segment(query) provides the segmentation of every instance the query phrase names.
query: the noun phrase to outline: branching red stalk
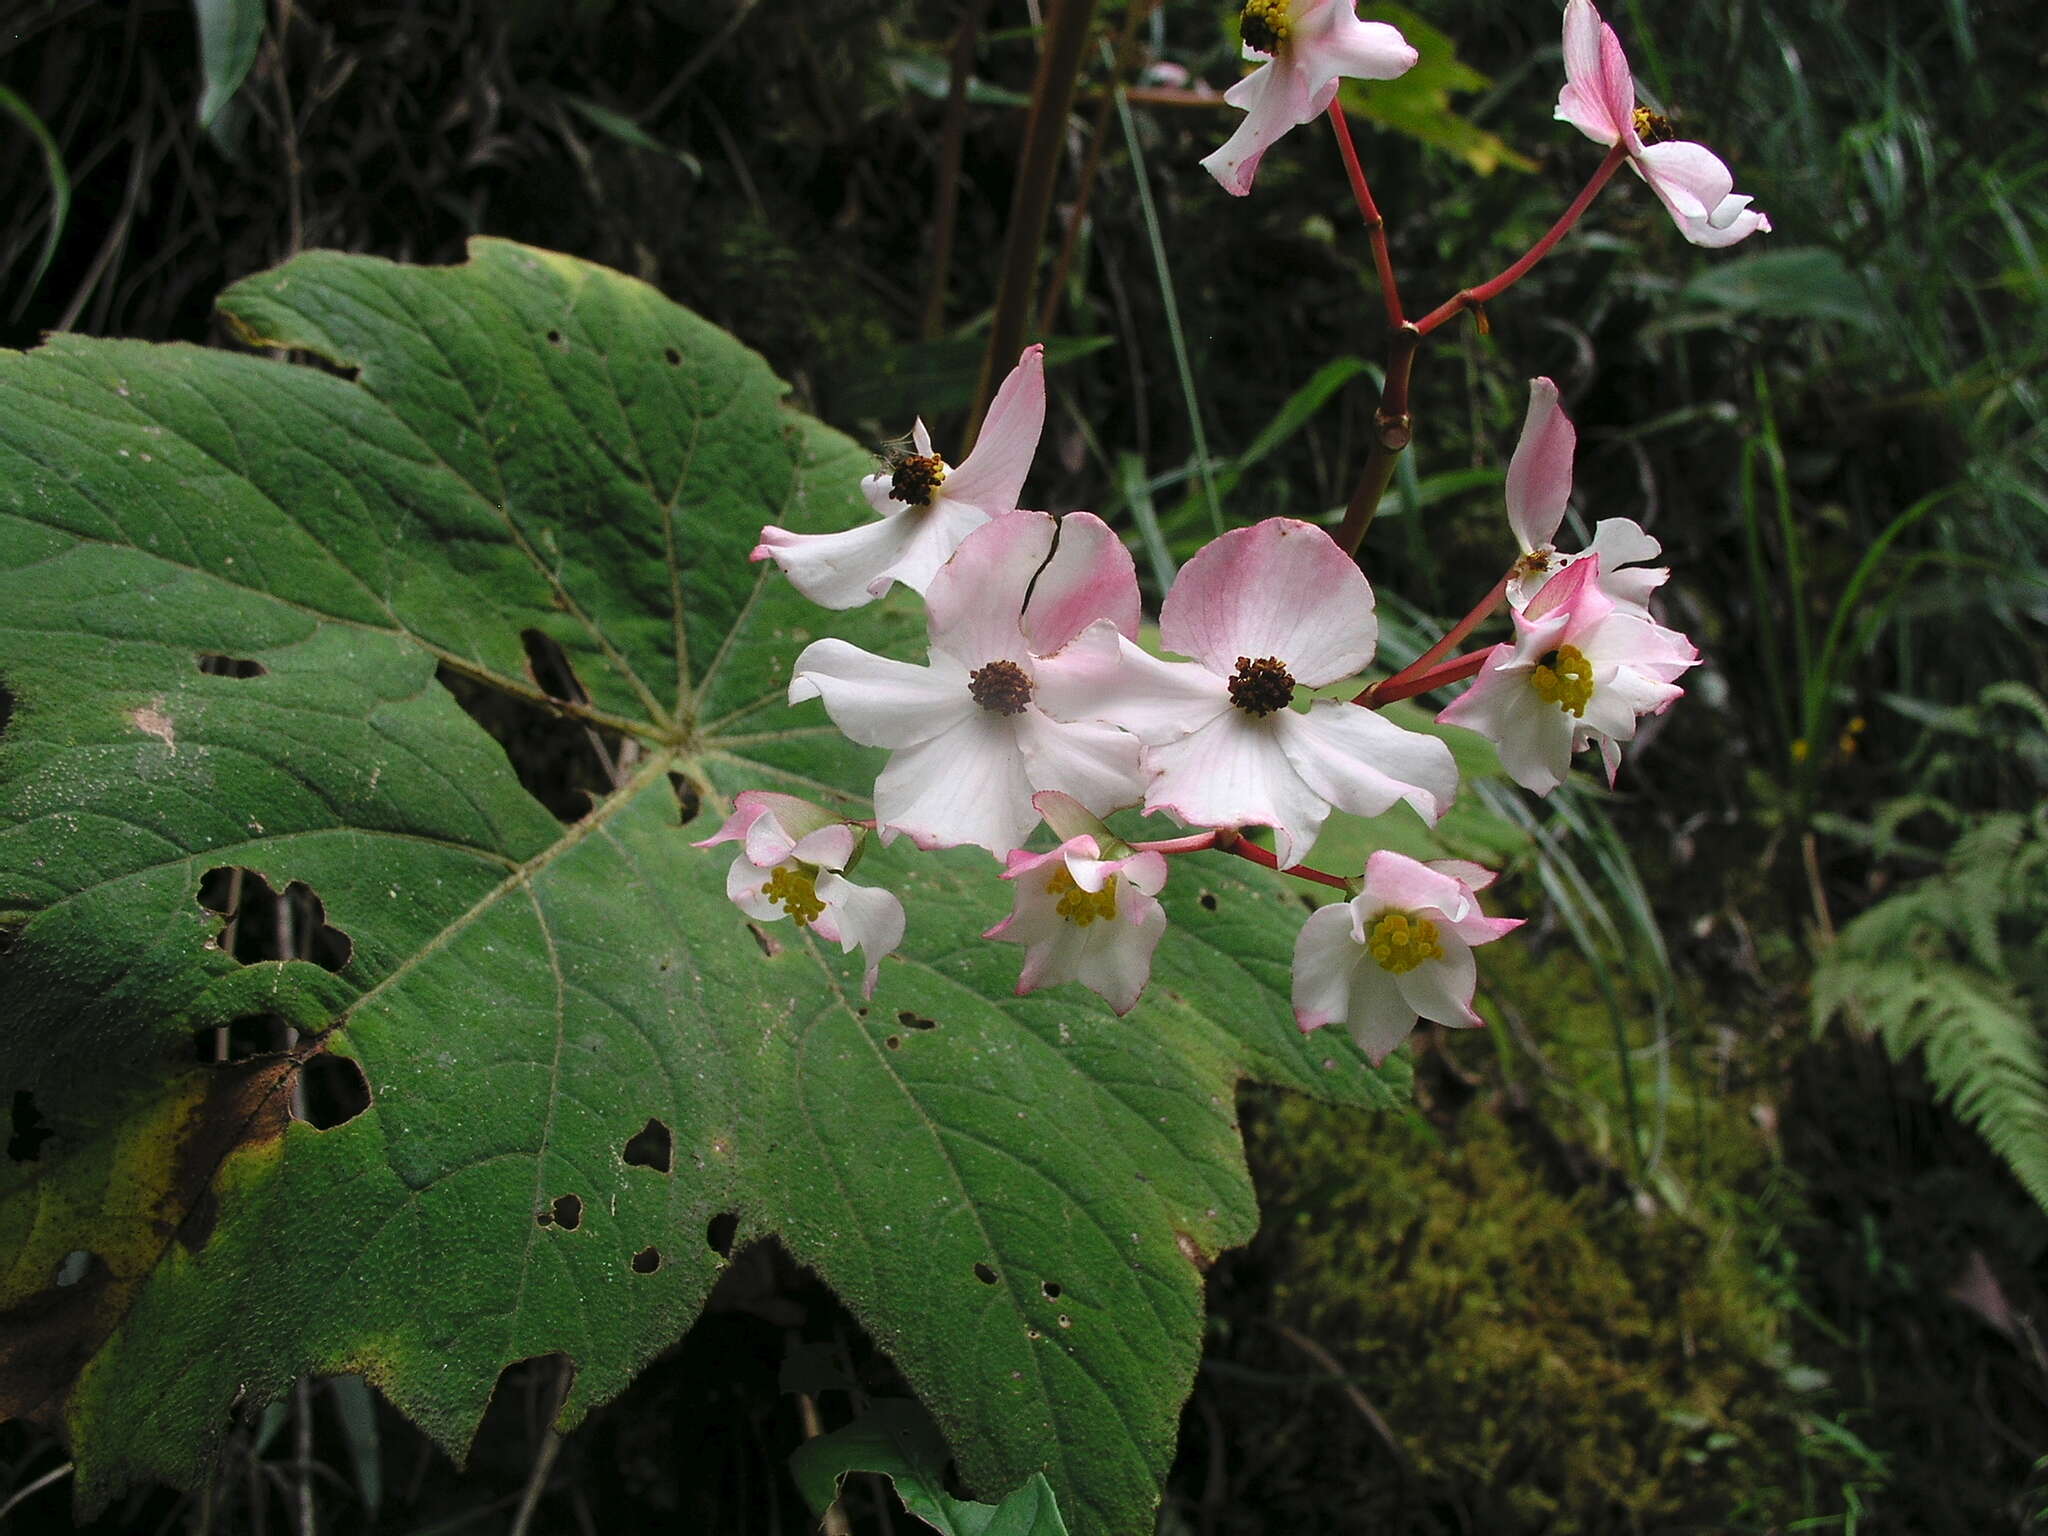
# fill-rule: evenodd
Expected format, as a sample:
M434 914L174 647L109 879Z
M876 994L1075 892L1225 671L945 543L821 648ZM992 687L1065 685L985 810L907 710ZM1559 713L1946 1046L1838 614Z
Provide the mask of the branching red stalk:
M1374 263L1382 294L1390 332L1398 331L1405 322L1385 231L1385 222L1372 195L1352 139L1341 101L1333 97L1327 112L1352 191L1370 240Z
M1413 678L1428 673L1504 601L1507 589L1519 568L1519 564L1510 568L1479 602L1441 638L1406 668L1366 689L1357 700L1370 707Z
M1538 239L1520 258L1487 282L1461 291L1416 322L1416 330L1426 336L1466 309L1487 303L1530 271L1574 226L1610 178L1627 159L1626 147L1617 144L1548 232Z
M1376 708L1472 677L1481 670L1495 647L1486 647L1441 663L1430 671L1418 674L1411 669L1364 690L1350 702L1369 708Z

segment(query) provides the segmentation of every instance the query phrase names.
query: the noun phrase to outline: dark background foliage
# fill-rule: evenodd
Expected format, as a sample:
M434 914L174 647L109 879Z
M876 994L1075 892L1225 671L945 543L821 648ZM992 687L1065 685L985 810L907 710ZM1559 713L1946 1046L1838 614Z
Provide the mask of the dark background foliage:
M1532 941L1485 973L1491 1037L1423 1040L1417 1116L1370 1126L1264 1097L1243 1105L1268 1219L1259 1241L1212 1274L1212 1340L1162 1520L1171 1531L2031 1530L2048 1436L2041 1215L1921 1075L1840 1026L1815 1040L1804 1001L1814 956L1849 917L1935 866L1955 826L2039 801L2044 757L2020 707L1979 703L1987 686L2042 683L2048 436L2044 431L2044 36L2030 5L1735 0L1712 7L1615 6L1643 83L1678 125L1727 157L1776 230L1728 254L1693 251L1625 175L1560 251L1473 325L1449 328L1417 370L1418 441L1365 556L1390 614L1452 617L1501 563L1497 480L1531 374L1557 377L1580 429L1580 505L1651 526L1676 570L1668 607L1709 661L1609 800L1539 822L1558 857L1521 862L1507 887ZM637 274L756 346L826 419L876 440L963 414L998 268L1036 42L1025 4L895 0L274 0L247 84L208 133L193 7L184 0L0 0L0 210L0 342L28 347L48 329L233 345L211 302L228 282L314 246L449 263L478 232L559 248ZM1102 5L1138 91L1133 142L1102 109L1102 65L1085 74L1055 221L1081 219L1050 330L1067 339L1036 489L1047 506L1090 506L1183 557L1209 532L1193 466L1200 443L1232 474L1229 519L1340 507L1362 457L1370 375L1328 393L1277 453L1238 465L1266 425L1332 357L1381 355L1371 266L1325 133L1304 129L1271 154L1253 199L1230 202L1196 166L1229 114L1160 90L1162 62L1221 88L1236 74L1224 7L1173 0L1136 18ZM558 1449L544 1432L558 1380L550 1361L509 1373L467 1470L453 1469L394 1415L324 1384L239 1429L209 1494L144 1493L95 1528L258 1530L291 1524L307 1477L328 1529L490 1529L535 1490L541 1529L802 1530L810 1523L782 1467L815 1413L843 1419L845 1394L785 1392L784 1360L824 1348L880 1393L893 1377L821 1288L763 1247L674 1353ZM1446 0L1421 14L1480 76L1451 105L1527 161L1491 172L1393 130L1361 138L1412 311L1492 274L1546 226L1598 157L1550 116L1558 70L1550 6ZM940 325L927 325L949 46L964 12L983 13ZM61 1446L0 1427L0 1502L62 1464ZM29 120L45 127L73 194L45 272L57 199ZM866 1484L848 1498L854 1529L906 1528ZM1136 195L1136 147L1159 211L1168 291ZM62 1529L61 1479L8 1518ZM1176 383L1176 330L1203 387L1197 424ZM1082 208L1074 168L1101 126L1101 177Z

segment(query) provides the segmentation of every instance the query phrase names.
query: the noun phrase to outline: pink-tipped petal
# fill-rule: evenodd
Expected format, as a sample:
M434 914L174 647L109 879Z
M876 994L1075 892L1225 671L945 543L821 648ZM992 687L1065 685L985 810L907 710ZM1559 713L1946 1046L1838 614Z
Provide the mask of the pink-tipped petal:
M1471 891L1454 876L1398 852L1383 849L1374 852L1368 859L1361 892L1361 909L1370 904L1410 911L1428 909L1455 923L1472 903Z
M736 855L728 869L727 896L746 915L762 921L776 921L787 915L780 906L768 900L762 891L773 870L752 864L742 853Z
M1272 60L1233 86L1224 96L1230 105L1242 108L1247 113L1224 144L1199 162L1227 192L1238 197L1249 195L1263 154L1287 131L1313 116L1312 94L1300 70Z
M811 643L796 659L788 696L791 705L818 697L840 730L860 744L895 749L930 740L968 716L983 714L970 696L967 672L949 658L939 657L932 666L922 667L877 656L833 637Z
M1225 533L1202 549L1182 568L1162 606L1161 635L1167 648L1195 658L1221 678L1231 677L1239 657L1280 659L1300 686L1315 688L1359 672L1370 659L1376 646L1377 626L1371 587L1356 565L1321 528L1291 519L1275 518Z
M1154 952L1169 923L1161 905L1143 893L1125 887L1119 892L1119 916L1114 920L1096 922L1080 932L1083 939L1082 951L1077 960L1075 980L1104 999L1120 1017L1132 1011L1149 979Z
M1597 143L1610 146L1621 140L1634 141L1632 116L1636 100L1631 72L1617 35L1603 22L1590 0L1569 0L1564 14L1563 41L1567 82L1561 93L1554 116L1570 123Z
M1458 774L1450 749L1436 737L1404 729L1373 710L1343 702L1319 702L1306 713L1282 711L1270 718L1282 752L1309 789L1335 806L1361 816L1376 816L1404 800L1428 823L1439 820L1457 796Z
M1144 808L1169 811L1185 824L1203 827L1269 826L1275 830L1275 851L1283 867L1305 859L1328 815L1329 803L1302 780L1267 722L1255 721L1237 710L1228 710L1206 726L1174 742L1146 748L1145 759L1155 774Z
M1026 348L992 400L973 450L942 484L942 499L977 508L990 519L1016 509L1042 432L1046 408L1043 347L1036 343Z
M1530 398L1522 432L1508 469L1506 484L1506 506L1511 527L1524 554L1551 545L1564 515L1571 491L1576 432L1560 405L1557 388L1551 379L1540 377L1531 381Z
M1015 510L990 521L968 536L928 587L926 594L932 645L971 670L997 658L1028 666L1029 656L1021 623L1025 595L1052 547L1057 520L1047 513Z
M1097 620L1106 620L1125 637L1136 639L1142 606L1132 557L1114 531L1090 512L1073 512L1060 519L1056 549L1034 583L1022 624L1031 652L1046 656L1061 649Z
M695 847L706 848L745 838L753 824L771 811L770 799L795 799L794 797L771 796L757 791L745 791L735 797L733 812L712 836L692 843Z
M1033 790L1009 720L970 705L969 713L945 733L895 753L877 780L875 791L876 816L888 835L907 834L922 849L979 844L999 857L1022 844L1039 821L1030 799Z
M1035 701L1051 718L1063 720L1103 719L1128 730L1144 742L1163 743L1189 734L1232 709L1225 680L1199 664L1161 661L1120 635L1108 622L1098 622L1054 656L1040 658L1034 663Z

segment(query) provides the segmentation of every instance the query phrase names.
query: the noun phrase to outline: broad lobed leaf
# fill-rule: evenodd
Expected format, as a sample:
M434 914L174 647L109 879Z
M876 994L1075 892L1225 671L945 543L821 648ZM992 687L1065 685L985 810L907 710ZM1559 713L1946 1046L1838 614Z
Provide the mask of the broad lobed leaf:
M1285 1003L1297 897L1254 871L1177 870L1153 995L1124 1021L1076 989L1015 999L1015 952L977 939L1008 905L985 855L876 854L862 872L904 894L912 937L865 1006L855 963L785 927L758 943L722 894L728 851L691 848L748 784L860 803L878 762L781 697L794 652L823 629L910 655L923 630L912 604L827 617L745 557L764 521L820 530L861 520L859 447L792 410L760 358L634 280L547 252L480 239L465 266L433 270L317 252L231 288L221 307L252 342L314 354L332 365L62 336L0 360L0 1095L16 1105L16 1156L0 1166L0 1410L64 1426L88 1506L137 1474L193 1481L237 1402L273 1399L303 1372L358 1372L459 1455L506 1364L559 1351L575 1364L566 1427L686 1330L727 1260L706 1234L727 1213L741 1243L773 1237L828 1281L907 1372L978 1490L996 1497L1042 1469L1076 1530L1146 1531L1201 1342L1201 1268L1254 1227L1232 1096L1247 1074L1366 1106L1390 1103L1402 1069L1373 1073L1344 1041L1298 1036ZM565 824L537 802L443 680L574 718L613 746L618 785ZM238 963L201 889L231 869L276 891L305 886L329 934L303 958ZM199 1059L214 1030L256 1020L297 1030L296 1044L220 1064ZM336 1124L303 1107L321 1074L367 1089L367 1108ZM527 659L557 645L588 702L552 704ZM652 1120L671 1136L667 1170L623 1153Z

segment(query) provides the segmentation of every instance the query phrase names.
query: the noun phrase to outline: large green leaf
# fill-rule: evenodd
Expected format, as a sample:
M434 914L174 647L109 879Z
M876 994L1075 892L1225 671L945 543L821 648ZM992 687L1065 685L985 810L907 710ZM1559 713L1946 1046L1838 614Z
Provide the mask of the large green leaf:
M264 1402L306 1371L359 1373L458 1455L507 1363L559 1351L575 1363L565 1428L687 1329L736 1242L774 1236L841 1294L930 1405L974 1487L1001 1492L1044 1470L1077 1530L1145 1531L1199 1348L1202 1266L1256 1221L1234 1126L1233 1088L1247 1074L1368 1106L1388 1102L1389 1085L1341 1041L1297 1035L1284 999L1297 898L1251 870L1179 870L1152 999L1123 1021L1074 988L1014 999L1016 951L976 938L1008 905L985 855L881 853L862 869L904 893L912 940L864 1007L855 963L785 927L757 941L722 894L726 854L690 847L747 784L857 798L878 762L781 697L793 652L822 628L907 652L922 636L911 604L828 617L745 557L764 521L822 529L862 519L860 448L790 409L760 359L636 281L550 253L480 240L463 267L430 270L317 252L232 288L221 306L251 341L315 354L333 368L197 349L56 337L32 354L0 354L0 995L0 1098L16 1111L10 1161L0 1164L0 1409L64 1425L88 1505L137 1474L194 1480L238 1401ZM549 706L617 742L618 787L560 821L522 788L503 750L455 699L545 706L549 642L575 671L583 701ZM295 898L328 932L304 957L238 962L199 895L224 870ZM219 1064L199 1059L207 1040L255 1023L298 1030L295 1044ZM357 1084L369 1103L316 1111Z

